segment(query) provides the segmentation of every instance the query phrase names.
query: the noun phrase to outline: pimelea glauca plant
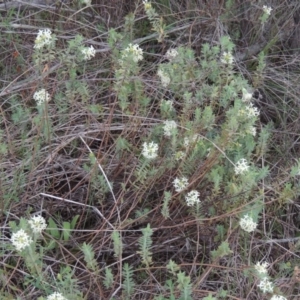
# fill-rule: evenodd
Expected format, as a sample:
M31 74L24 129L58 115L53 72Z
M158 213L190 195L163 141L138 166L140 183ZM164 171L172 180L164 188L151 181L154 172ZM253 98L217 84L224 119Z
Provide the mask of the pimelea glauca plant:
M218 1L164 1L104 2L86 1L61 2L53 9L32 12L24 11L24 17L13 23L14 13L9 17L1 36L10 37L11 59L16 66L15 73L4 76L2 84L0 114L0 167L3 174L0 178L1 211L3 247L0 277L4 299L154 299L158 300L191 299L251 299L282 300L297 292L297 257L289 258L299 247L295 227L291 226L292 207L299 192L299 157L281 165L276 175L274 153L283 146L274 144L269 155L276 124L265 120L265 110L260 101L268 94L285 94L295 98L299 94L290 82L284 89L279 85L294 80L291 59L286 55L283 66L278 72L278 49L283 52L282 33L275 33L281 22L276 19L285 9L274 0L259 5L230 0L218 5ZM248 42L241 37L245 30L239 24L249 20L243 12L253 15ZM16 30L31 30L23 46L19 41L22 37ZM292 110L284 111L295 125L297 106ZM273 233L289 233L289 238L274 238ZM290 98L281 98L286 108L293 102ZM293 277L287 292L285 281ZM290 124L286 123L285 134L291 131ZM212 31L206 31L206 24L211 24ZM276 83L274 75L283 74ZM296 13L298 6L294 5L290 10ZM292 142L297 145L297 135Z

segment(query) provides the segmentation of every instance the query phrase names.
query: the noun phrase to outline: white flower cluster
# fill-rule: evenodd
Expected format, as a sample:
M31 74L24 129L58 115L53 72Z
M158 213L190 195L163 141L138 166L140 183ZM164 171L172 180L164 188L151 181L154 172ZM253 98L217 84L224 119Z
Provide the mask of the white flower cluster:
M277 295L273 295L270 300L287 300L287 298L283 296Z
M256 127L252 126L250 126L247 131L247 133L252 134L250 135L256 136L257 132Z
M43 88L44 89L40 89L40 90L35 92L33 96L33 99L36 101L37 105L40 105L44 103L45 102L49 102L50 100L50 94Z
M271 281L266 277L262 279L258 285L258 286L262 291L264 293L268 292L271 293L273 292L274 287Z
M255 222L254 222L253 218L248 215L246 215L240 220L239 224L242 229L248 232L250 232L254 231L257 227L257 223Z
M89 46L91 47L86 47L81 50L83 51L81 51L84 57L84 60L89 60L95 56L96 52L93 46Z
M159 69L157 73L158 77L159 76L163 87L167 87L170 84L171 80L170 78L163 70Z
M178 51L175 49L169 49L166 53L165 55L168 60L172 62L178 55Z
M250 102L252 98L252 93L248 92L244 87L242 90L243 97L242 95L242 101L245 102Z
M252 103L251 103L247 106L246 107L246 113L249 118L255 117L259 116L259 112L260 113L257 107L254 107Z
M45 219L41 216L33 216L28 222L33 231L33 232L37 233L41 233L42 231L46 229L47 225Z
M61 293L55 292L54 293L50 295L45 299L48 300L66 300L68 299L64 297Z
M223 64L232 65L232 64L234 60L233 55L232 56L231 52L223 52L221 60L220 60Z
M121 57L123 60L129 58L127 57L131 57L133 60L133 61L137 63L138 62L142 60L143 60L143 50L138 46L140 45L135 44L133 45L130 43L127 48L122 51L122 55ZM122 63L122 60L121 61Z
M265 5L264 4L263 9L264 13L268 15L270 15L272 10L274 10L272 8Z
M152 6L150 2L147 1L149 0L143 0L144 8L146 11L152 8Z
M258 261L254 267L259 274L267 274L268 271L267 270L268 266L269 268L269 263L265 262L261 263L259 262Z
M27 233L22 229L21 229L14 233L12 234L11 241L14 246L18 252L24 249L32 243L33 241Z
M187 204L187 206L191 206L197 203L200 203L199 195L200 195L198 191L194 190L191 190L185 197Z
M236 163L235 168L235 174L242 174L246 172L249 168L249 166L246 160L246 159L243 158L241 159Z
M184 159L186 155L186 153L182 151L177 151L174 155L176 161L178 161Z
M196 134L195 134L191 137L185 137L184 140L184 145L187 149L190 145L190 144L194 144L195 143L199 140L200 140L200 136Z
M144 142L143 144L143 148L142 155L147 159L153 159L157 157L158 156L157 151L158 153L158 144L157 144L153 142L148 143Z
M51 44L52 40L52 38L51 34L52 34L50 29L42 29L44 30L39 30L38 34L35 40L35 43L34 48L36 49L40 49L47 45Z
M163 129L164 131L164 135L168 137L172 136L172 133L176 130L177 126L176 122L172 120L166 120L165 122L164 120L164 125Z
M173 184L175 188L176 192L180 192L184 190L188 185L188 179L186 177L178 178L176 177L174 181L173 180Z

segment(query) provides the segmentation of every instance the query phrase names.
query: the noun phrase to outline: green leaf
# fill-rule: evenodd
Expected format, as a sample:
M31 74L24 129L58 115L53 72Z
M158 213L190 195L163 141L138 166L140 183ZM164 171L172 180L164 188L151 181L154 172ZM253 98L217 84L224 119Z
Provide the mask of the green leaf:
M60 234L57 226L54 220L50 217L48 220L48 224L49 224L46 230L47 230L47 231L53 238L58 239L60 238Z
M78 218L81 216L77 215L75 216L74 216L71 222L70 228L73 230L73 228L74 230L78 219Z
M70 222L63 222L63 238L66 242L67 241L70 239L71 233L71 226Z
M220 246L219 246L217 250L211 251L211 254L213 259L220 258L221 258L232 253L232 252L229 247L229 243L227 241L223 241Z

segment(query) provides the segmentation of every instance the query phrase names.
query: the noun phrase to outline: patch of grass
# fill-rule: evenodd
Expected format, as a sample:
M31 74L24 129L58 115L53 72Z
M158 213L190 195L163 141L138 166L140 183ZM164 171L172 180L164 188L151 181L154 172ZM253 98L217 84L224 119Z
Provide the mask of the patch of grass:
M271 12L249 1L188 1L155 1L92 1L91 5L83 1L65 2L51 6L23 6L0 12L3 18L1 24L0 69L3 75L0 85L0 182L2 243L0 277L1 299L118 299L291 299L298 294L299 207L298 203L300 166L299 151L299 109L297 27L300 4L270 0ZM32 223L36 215L41 216L47 227L39 230Z

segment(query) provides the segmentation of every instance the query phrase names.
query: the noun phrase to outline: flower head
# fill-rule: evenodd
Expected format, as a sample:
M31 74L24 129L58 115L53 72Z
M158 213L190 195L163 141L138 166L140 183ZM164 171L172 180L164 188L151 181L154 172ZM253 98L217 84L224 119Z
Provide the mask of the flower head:
M287 298L283 296L277 295L273 295L270 300L287 300Z
M235 174L242 174L246 172L247 170L248 172L249 166L246 160L246 159L243 158L241 159L236 163L235 168Z
M151 2L148 2L148 0L143 0L144 8L146 11L152 8Z
M68 299L64 297L61 293L55 292L54 293L50 295L45 299L48 300L66 300Z
M184 159L186 155L186 153L182 151L177 151L174 155L176 161L178 161Z
M167 73L160 69L159 69L157 73L158 77L159 76L163 87L167 87L170 84L171 80Z
M133 61L137 63L143 59L143 50L138 46L140 45L135 44L133 45L130 43L127 48L122 51L121 61L130 57L134 60Z
M189 137L185 137L184 140L184 145L187 149L190 145L190 144L194 144L195 143L199 140L200 140L200 136L196 134L192 135L194 136Z
M233 55L229 52L223 52L221 60L222 63L230 65L232 64L234 60Z
M51 30L49 29L42 29L44 30L39 30L38 34L35 40L35 43L34 48L39 49L40 49L47 45L51 44L52 38L51 34Z
M269 263L265 262L261 263L259 262L258 261L254 267L259 274L267 274L268 270L267 272L267 269L269 265Z
M188 206L191 206L195 204L196 203L200 203L199 195L200 195L198 191L194 190L190 191L185 197L185 201L186 200Z
M175 49L169 49L166 53L165 55L166 57L169 61L173 61L178 55L178 51Z
M164 122L164 128L163 126L164 134L165 136L170 137L177 127L177 125L175 121L171 120L167 120L165 121Z
M242 95L242 101L245 102L250 102L252 98L252 93L248 92L244 87L242 90L243 97Z
M268 292L272 293L274 288L273 283L269 281L267 277L266 277L262 279L258 285L258 286L263 292L264 293Z
M144 142L143 145L143 149L142 154L145 158L149 159L153 159L157 157L158 147L158 145L156 143L152 142L148 143Z
M50 96L48 92L43 88L44 89L40 89L40 90L35 92L33 96L33 98L37 103L37 105L40 105L44 103L45 102L49 102L50 98Z
M22 229L21 229L15 233L12 234L11 241L12 243L19 252L28 246L29 246L32 241L32 240L28 234Z
M256 136L257 131L256 128L257 127L251 126L247 129L247 133L251 134L252 136Z
M180 192L185 189L188 185L188 179L186 177L178 178L176 177L174 181L173 180L173 184L175 188L176 192Z
M90 6L91 4L91 0L81 0L81 3L87 5L85 6Z
M248 215L246 215L240 220L239 224L243 230L248 231L246 232L251 232L255 230L257 226L257 224L258 223L254 222L253 218Z
M41 216L33 216L28 222L33 231L33 232L37 233L41 233L45 228L46 230L47 225L45 219Z
M81 50L83 51L81 51L84 57L84 60L89 60L93 57L95 56L96 52L93 46L89 46L91 47L86 47Z
M272 8L265 5L264 4L263 9L264 13L268 15L270 15L272 10L274 10Z

